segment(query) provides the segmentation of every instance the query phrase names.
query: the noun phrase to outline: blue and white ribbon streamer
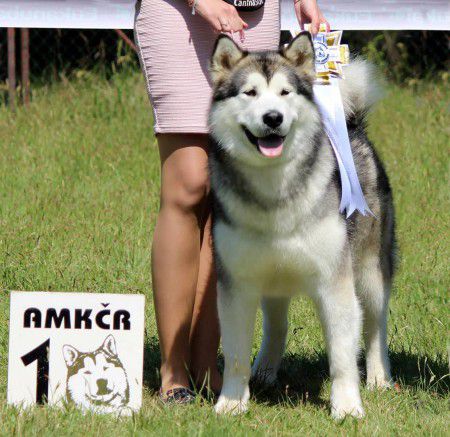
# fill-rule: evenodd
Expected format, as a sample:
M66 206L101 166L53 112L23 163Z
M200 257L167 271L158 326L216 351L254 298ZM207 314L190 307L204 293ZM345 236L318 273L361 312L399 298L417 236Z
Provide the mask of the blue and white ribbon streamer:
M362 215L373 214L367 204L358 177L354 161L347 129L346 119L338 82L343 77L341 64L348 62L348 57L342 53L341 48L348 53L348 47L340 45L342 32L319 32L313 39L315 51L315 62L318 79L314 87L314 97L321 113L325 129L338 162L342 191L339 211L345 213L348 219L355 211L359 211ZM326 40L329 35L331 44L330 46Z
M346 218L350 217L355 210L359 211L362 215L373 214L368 206L363 193L356 170L350 143L342 100L338 83L340 79L330 78L330 85L314 85L314 96L321 113L325 129L338 162L342 191L340 206L340 213L346 212Z

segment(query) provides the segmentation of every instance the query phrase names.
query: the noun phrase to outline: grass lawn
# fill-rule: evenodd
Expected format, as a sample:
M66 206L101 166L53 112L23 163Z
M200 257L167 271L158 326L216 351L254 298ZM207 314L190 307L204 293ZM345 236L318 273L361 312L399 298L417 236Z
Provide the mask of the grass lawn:
M360 421L349 418L337 423L330 418L328 405L329 385L324 343L317 318L309 301L296 299L290 312L290 335L278 387L270 390L254 388L250 411L242 417L216 417L208 402L181 408L164 408L155 396L158 386L158 349L151 297L150 252L152 230L158 208L159 166L151 125L151 115L142 78L138 72L115 74L110 83L93 75L45 89L36 89L32 105L13 116L6 108L0 108L0 432L5 435L127 435L135 434L176 435L299 435L387 435L449 435L448 327L449 251L449 94L448 87L420 85L418 89L389 88L387 95L370 119L370 135L385 162L394 189L401 260L390 305L389 342L394 376L399 385L397 390L378 392L361 389L367 417ZM83 415L72 409L35 408L21 415L6 404L9 289L22 290L49 290L130 293L143 293L148 297L144 375L145 387L144 404L140 413L128 419ZM253 351L256 355L261 335L259 316Z

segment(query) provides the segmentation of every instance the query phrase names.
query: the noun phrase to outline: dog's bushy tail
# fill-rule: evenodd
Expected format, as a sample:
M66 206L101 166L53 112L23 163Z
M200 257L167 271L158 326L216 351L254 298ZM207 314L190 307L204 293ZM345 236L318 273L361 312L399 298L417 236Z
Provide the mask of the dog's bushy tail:
M339 81L347 123L351 125L360 125L364 123L368 113L373 106L383 95L383 88L379 77L374 66L366 60L355 58L348 66L344 67L344 71L345 79Z

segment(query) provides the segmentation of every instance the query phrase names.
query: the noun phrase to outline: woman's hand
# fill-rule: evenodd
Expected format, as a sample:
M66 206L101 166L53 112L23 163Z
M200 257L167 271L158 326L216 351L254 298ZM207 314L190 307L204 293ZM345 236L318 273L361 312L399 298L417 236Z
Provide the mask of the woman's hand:
M317 0L294 0L295 11L298 21L303 28L303 24L311 23L311 32L314 36L319 32L320 23L326 23L327 32L331 31L330 30L330 26L328 22L324 17L320 9L317 4Z
M222 0L198 0L195 7L196 12L200 15L218 32L241 32L247 28L248 24L241 19L235 7ZM189 1L190 6L193 2Z

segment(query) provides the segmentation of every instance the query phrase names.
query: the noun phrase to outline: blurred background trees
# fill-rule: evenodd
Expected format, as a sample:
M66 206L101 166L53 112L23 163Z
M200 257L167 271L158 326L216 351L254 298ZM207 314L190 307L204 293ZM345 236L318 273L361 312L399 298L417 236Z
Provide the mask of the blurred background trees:
M134 40L132 31L124 31L125 40L114 30L72 30L50 29L30 29L30 70L32 86L45 85L55 81L66 80L88 74L97 73L110 77L119 68L139 68L138 61L135 51L129 42ZM422 80L448 81L450 32L430 31L346 31L344 35L344 42L348 43L353 54L357 55L361 54L376 64L387 79L403 86L413 85ZM7 92L7 46L6 29L0 29L0 101L5 100ZM16 32L17 68L20 69L19 36L20 32Z

